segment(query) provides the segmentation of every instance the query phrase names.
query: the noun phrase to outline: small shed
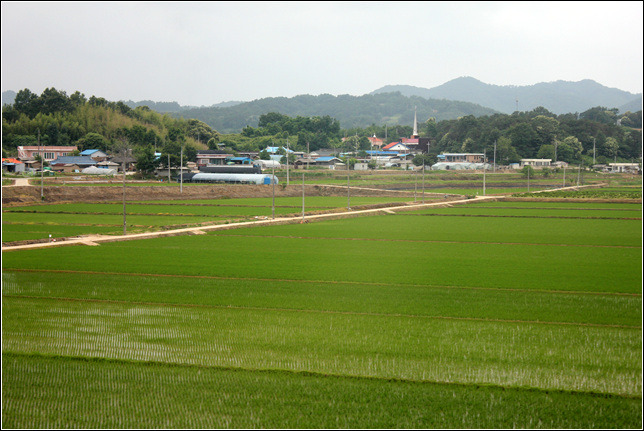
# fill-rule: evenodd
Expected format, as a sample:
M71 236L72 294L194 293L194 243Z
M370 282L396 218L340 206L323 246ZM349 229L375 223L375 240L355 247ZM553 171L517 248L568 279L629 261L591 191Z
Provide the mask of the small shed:
M2 169L7 172L16 173L25 172L25 164L19 160L12 158L2 158Z

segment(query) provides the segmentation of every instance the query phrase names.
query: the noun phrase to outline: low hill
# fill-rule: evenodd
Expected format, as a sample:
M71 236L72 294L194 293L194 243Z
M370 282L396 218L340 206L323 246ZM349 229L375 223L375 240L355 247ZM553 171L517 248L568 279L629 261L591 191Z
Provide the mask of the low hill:
M467 102L430 99L415 96L407 97L399 92L358 96L344 95L335 96L327 94L317 96L301 95L290 98L281 97L260 99L227 107L216 107L189 109L173 115L201 120L221 133L231 133L238 132L247 126L257 127L259 116L273 111L290 116L329 116L338 120L343 128L366 127L372 124L409 125L413 123L415 108L419 122L432 117L438 121L458 118L466 115L480 116L493 114L497 111Z

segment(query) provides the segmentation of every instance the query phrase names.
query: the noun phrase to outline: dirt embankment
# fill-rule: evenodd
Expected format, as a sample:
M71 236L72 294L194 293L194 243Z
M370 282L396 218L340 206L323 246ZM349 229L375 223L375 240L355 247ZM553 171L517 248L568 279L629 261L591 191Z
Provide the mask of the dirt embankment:
M178 186L133 186L126 186L125 193L125 201L160 200L196 199L218 199L268 197L273 196L273 187L264 185L199 185L184 186L182 191ZM48 203L59 202L100 202L121 201L123 197L123 188L116 186L45 186L43 190L44 202ZM16 186L2 188L2 206L16 206L41 202L41 187L29 186ZM307 185L304 192L308 196L347 196L346 188L334 186L312 185ZM394 197L413 196L413 192L403 192L369 189L363 189L351 187L350 196L389 196ZM302 185L283 186L278 184L275 188L275 197L302 196Z

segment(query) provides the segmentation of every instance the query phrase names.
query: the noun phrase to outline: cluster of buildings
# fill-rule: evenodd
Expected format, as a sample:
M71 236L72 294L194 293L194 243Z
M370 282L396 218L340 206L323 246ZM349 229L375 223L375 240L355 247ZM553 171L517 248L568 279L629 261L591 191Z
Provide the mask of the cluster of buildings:
M412 159L416 154L428 153L430 139L418 137L415 126L413 137L386 144L375 136L368 138L372 149L365 151L367 157L358 157L356 152L342 153L334 149L322 149L308 153L295 151L282 147L268 147L264 150L268 155L268 160L261 160L259 152L243 152L235 154L224 150L203 150L198 152L195 161L189 162L183 167L182 174L188 172L201 172L213 167L236 166L254 167L258 170L269 168L282 168L283 154L289 154L294 169L347 169L341 157L349 155L357 161L354 166L354 170L365 170L374 167L413 169ZM46 169L59 172L113 175L123 170L130 171L135 169L135 159L131 156L109 155L98 149L85 150L79 153L76 146L19 146L17 158L2 158L3 171L15 173L39 171L41 166L40 158L49 164ZM443 153L438 156L438 162L431 166L431 170L464 170L493 169L484 153ZM597 165L592 168L609 173L639 173L640 165L636 163L611 163L606 165ZM520 169L527 165L536 168L567 167L566 162L554 162L550 159L522 159L520 163L509 165L510 169ZM171 175L167 168L159 168L156 172L158 176L165 178ZM176 172L180 167L173 167L172 171Z
M58 172L75 172L109 174L113 174L122 169L124 159L118 156L111 156L100 150L86 150L79 153L77 146L19 146L17 158L2 159L3 171L16 173L40 171L42 162L46 162L47 166L43 169ZM135 161L132 157L125 157L126 169L132 169Z

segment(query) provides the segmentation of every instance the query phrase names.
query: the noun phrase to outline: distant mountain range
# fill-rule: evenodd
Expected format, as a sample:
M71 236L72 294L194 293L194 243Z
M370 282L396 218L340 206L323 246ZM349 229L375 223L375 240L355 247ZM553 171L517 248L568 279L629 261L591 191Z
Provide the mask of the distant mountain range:
M583 80L578 82L558 81L525 86L502 86L487 84L471 77L460 77L439 86L429 89L404 85L389 85L376 90L370 94L397 92L407 96L417 96L429 99L442 99L474 103L508 114L517 111L529 111L541 106L558 115L569 113L583 112L593 107L602 106L608 108L617 108L622 112L630 111L634 112L642 109L642 94L635 94L617 89L606 87L592 80Z
M131 101L123 102L131 107L146 105L157 112L166 113L178 117L199 119L222 133L240 132L246 126L257 126L260 115L270 112L277 112L291 116L330 116L338 120L343 128L364 127L371 125L396 124L411 125L416 111L420 122L432 117L438 121L453 119L467 115L481 116L499 113L509 114L516 111L529 111L540 106L555 114L583 112L594 107L618 108L621 113L628 111L635 112L642 109L642 95L607 87L591 80L583 80L578 82L560 81L523 86L502 86L487 84L471 77L461 77L430 89L405 85L389 85L362 96L341 95L337 96L326 94L316 96L302 95L289 98L281 97L265 98L247 102L226 102L206 107L181 106L177 102ZM12 91L2 92L2 103L13 103L16 93Z

